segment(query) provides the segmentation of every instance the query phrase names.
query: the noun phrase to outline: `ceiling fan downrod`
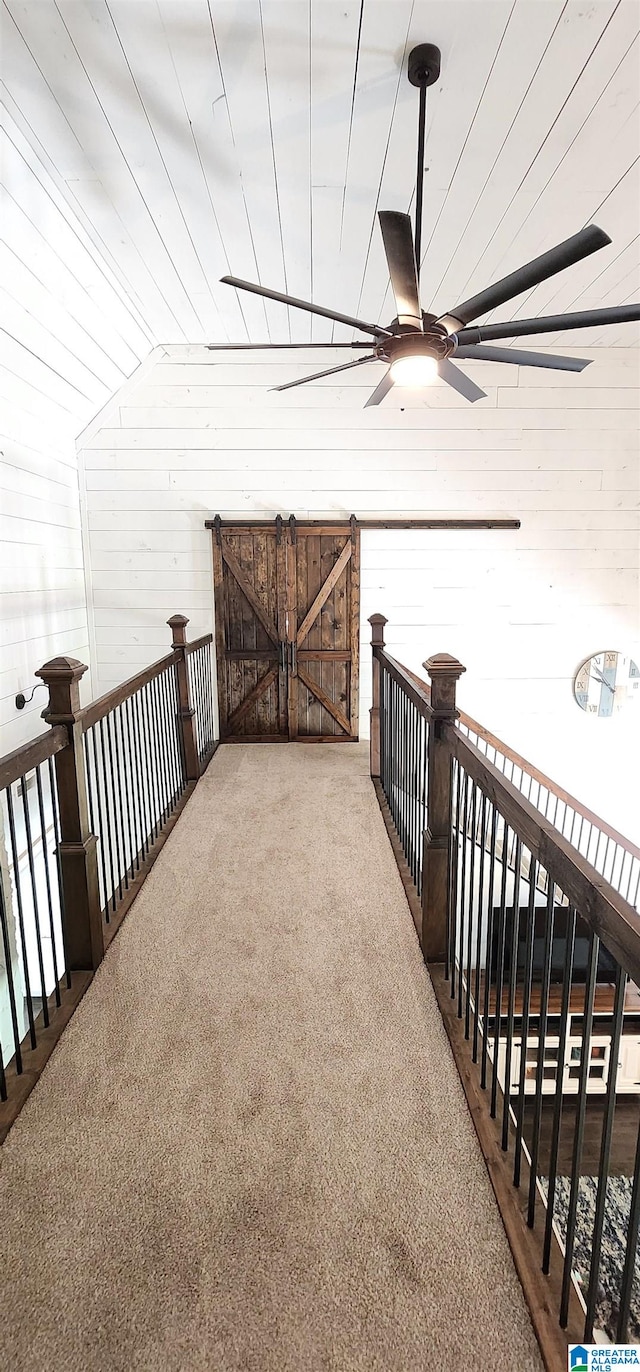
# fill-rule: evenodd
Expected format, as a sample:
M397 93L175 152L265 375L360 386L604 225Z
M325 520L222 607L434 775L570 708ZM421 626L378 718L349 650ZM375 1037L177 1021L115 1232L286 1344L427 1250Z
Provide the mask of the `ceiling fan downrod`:
M411 84L419 88L420 92L418 126L415 231L414 235L417 272L419 282L421 252L425 133L426 127L426 93L427 87L434 84L440 75L441 63L441 53L438 47L432 44L421 44L414 48L408 56L408 78Z

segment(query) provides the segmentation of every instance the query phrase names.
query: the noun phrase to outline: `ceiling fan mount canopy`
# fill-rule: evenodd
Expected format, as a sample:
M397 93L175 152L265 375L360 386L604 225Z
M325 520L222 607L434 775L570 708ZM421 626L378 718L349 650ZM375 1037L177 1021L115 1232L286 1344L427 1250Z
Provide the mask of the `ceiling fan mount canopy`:
M440 75L441 65L441 50L435 45L426 43L416 46L408 56L408 78L411 84L417 87L427 87L435 83Z
M384 362L388 368L364 406L378 406L394 384L419 386L438 378L472 403L487 396L451 358L455 353L458 361L483 362L581 372L591 360L493 345L494 341L640 320L640 303L545 317L475 325L475 321L611 244L611 240L601 228L592 224L438 316L421 308L420 281L427 89L439 79L442 53L434 44L420 44L408 56L408 81L419 90L415 224L407 213L379 210L378 217L397 315L388 328L230 275L221 280L235 287L333 321L370 336L368 344L358 340L310 344L315 348L372 348L365 356L274 387L278 392L371 362ZM282 347L286 344L236 344L240 348ZM225 350L226 344L208 346Z

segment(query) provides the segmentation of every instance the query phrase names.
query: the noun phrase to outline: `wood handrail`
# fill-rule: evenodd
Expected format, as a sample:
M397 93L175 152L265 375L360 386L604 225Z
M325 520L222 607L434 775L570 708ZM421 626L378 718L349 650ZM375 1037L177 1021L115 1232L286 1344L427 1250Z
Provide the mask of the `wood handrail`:
M381 647L376 646L373 650L374 655L384 667L387 672L407 694L421 714L426 718L431 718L433 713L430 701L430 689L426 683L422 682L398 662Z
M560 785L555 782L529 761L462 710L460 710L458 723L476 734L510 761L524 771L548 791L601 831L604 835L623 847L633 856L640 859L640 847L609 824ZM413 681L429 696L430 692L429 684L408 668L404 668Z
M449 750L559 887L636 983L640 982L640 915L578 852L574 846L530 803L514 785L469 742L456 726L444 723L441 735Z
M94 700L80 712L78 717L84 732L104 717L124 701L180 660L181 652L173 651L118 686Z
M68 733L64 725L58 725L9 753L0 759L0 790L8 787L21 777L68 746Z
M208 633L195 640L192 642L185 642L184 646L186 655L189 655L196 651L207 644L211 644L213 640L213 633Z

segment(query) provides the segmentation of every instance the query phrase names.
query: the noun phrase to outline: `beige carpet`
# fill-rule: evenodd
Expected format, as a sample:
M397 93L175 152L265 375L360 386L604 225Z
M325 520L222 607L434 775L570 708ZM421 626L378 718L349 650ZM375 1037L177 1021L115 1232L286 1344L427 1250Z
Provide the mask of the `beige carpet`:
M514 1369L539 1372L541 1361L368 774L365 748L336 745L221 747L163 851L78 1012L2 1150L0 1205L2 1240L0 1365L9 1372L232 1372L404 1372Z

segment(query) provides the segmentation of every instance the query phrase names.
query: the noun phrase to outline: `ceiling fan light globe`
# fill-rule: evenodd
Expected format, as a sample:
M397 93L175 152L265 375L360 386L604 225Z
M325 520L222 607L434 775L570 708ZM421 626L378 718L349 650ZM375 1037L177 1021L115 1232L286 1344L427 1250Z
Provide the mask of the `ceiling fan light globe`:
M438 376L438 367L436 359L424 353L402 355L391 364L390 373L391 378L397 386L418 387L435 382Z

